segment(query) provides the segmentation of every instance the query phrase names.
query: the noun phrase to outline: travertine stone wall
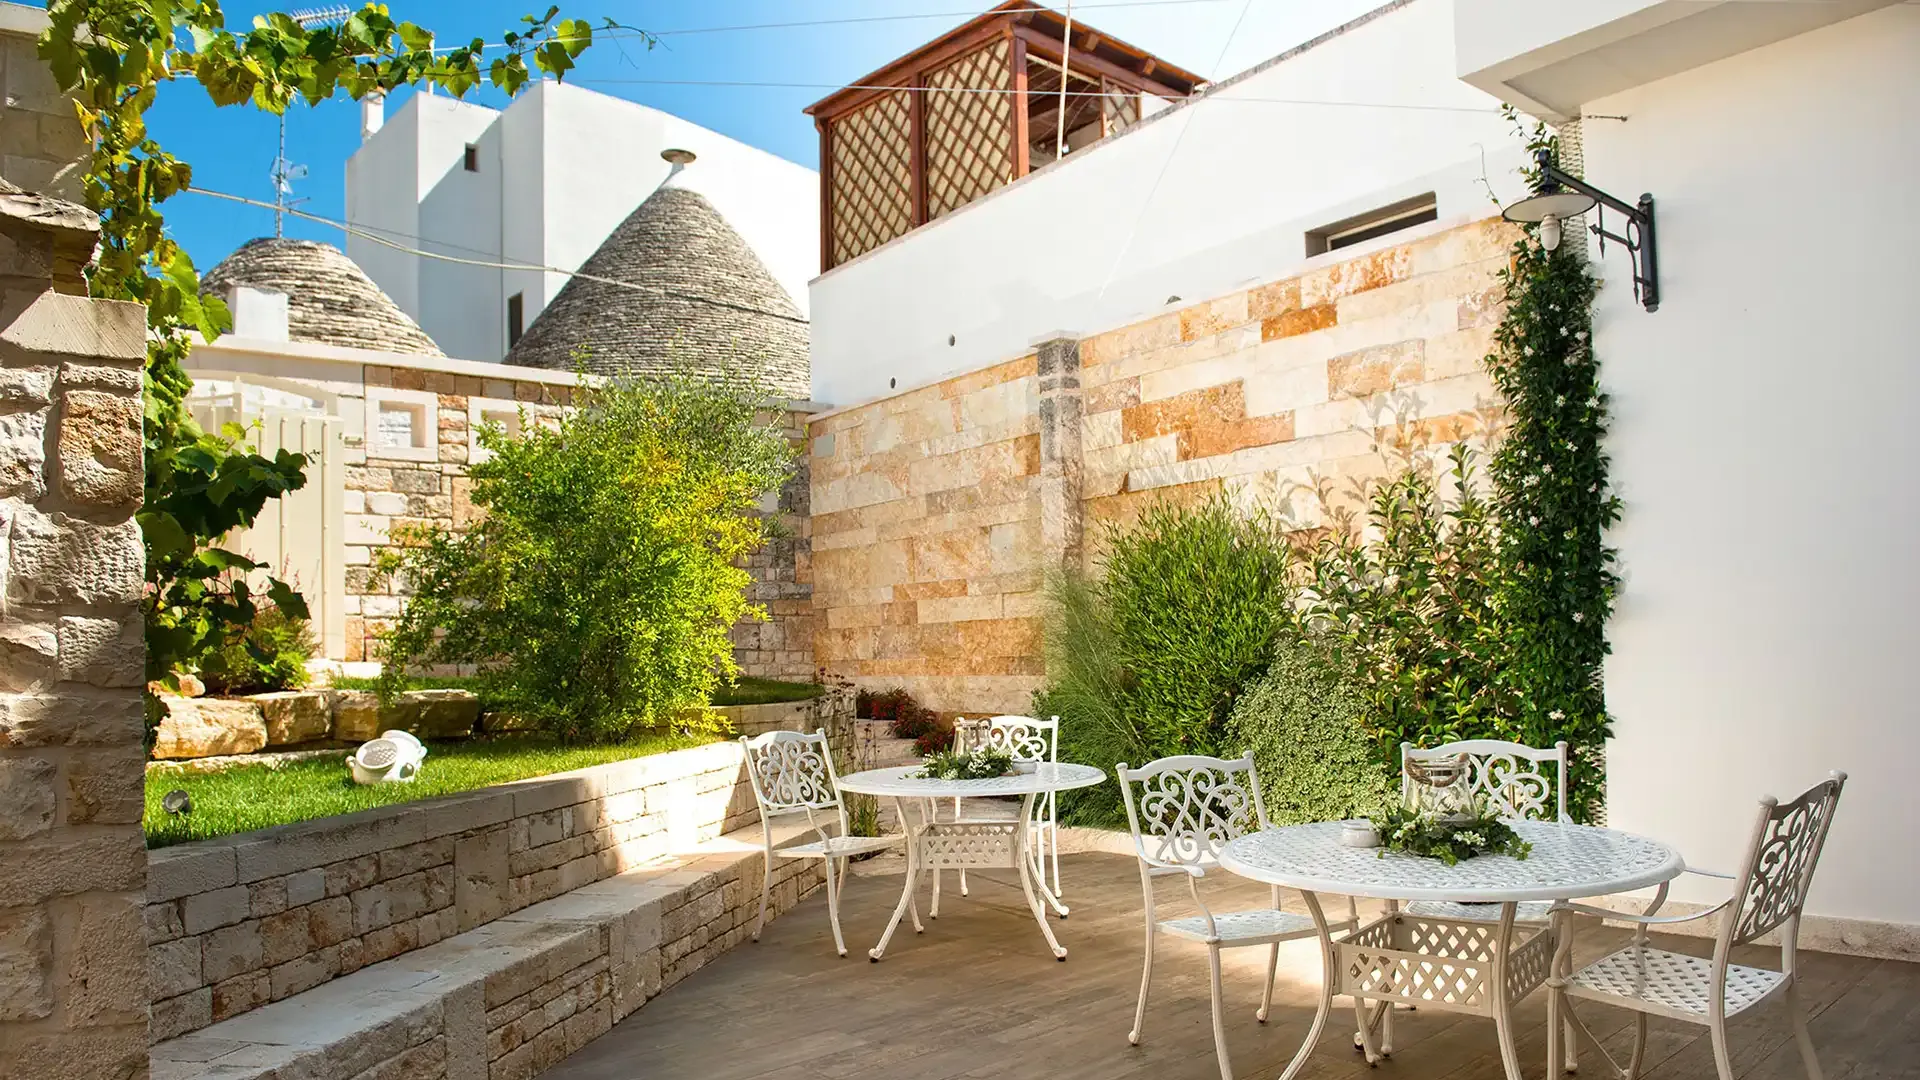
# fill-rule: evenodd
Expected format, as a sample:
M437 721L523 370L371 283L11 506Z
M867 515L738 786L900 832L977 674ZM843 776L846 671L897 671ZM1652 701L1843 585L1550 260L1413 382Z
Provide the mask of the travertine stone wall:
M147 865L141 828L144 650L138 605L144 574L142 540L133 516L143 497L141 367L145 354L145 311L140 305L86 299L78 271L92 251L96 218L82 208L0 187L0 1078L146 1077L147 986L140 914ZM7 42L9 79L17 65L13 42Z
M1453 441L1485 437L1498 422L1501 407L1482 367L1497 320L1511 227L1492 219L1427 231L1356 256L1324 255L1305 272L1072 342L1047 342L1030 355L857 407L823 413L810 423L817 659L824 669L866 687L905 686L929 706L948 712L1025 711L1041 678L1042 578L1052 564L1097 562L1103 525L1130 521L1149 501L1226 495L1241 505L1268 507L1292 530L1316 529L1355 504L1355 490L1408 454L1436 454Z

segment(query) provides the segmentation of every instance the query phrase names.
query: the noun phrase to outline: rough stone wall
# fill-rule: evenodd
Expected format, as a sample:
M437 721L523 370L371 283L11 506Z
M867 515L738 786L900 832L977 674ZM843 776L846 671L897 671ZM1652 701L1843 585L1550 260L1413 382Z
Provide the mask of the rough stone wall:
M1356 488L1410 454L1433 455L1454 441L1485 436L1499 420L1498 397L1480 367L1496 326L1511 227L1491 219L1437 231L1351 258L1324 257L1306 272L1072 342L1049 342L1031 355L854 408L824 414L810 423L817 659L822 667L863 687L905 686L932 708L948 712L1025 711L1042 675L1040 584L1049 565L1097 565L1103 525L1129 521L1154 499L1199 500L1218 491L1243 506L1267 506L1292 530L1322 529L1355 506Z
M191 1032L501 918L759 820L736 742L724 742L485 790L155 850L146 884L146 949L153 975L152 1040L158 1042ZM810 702L740 707L728 713L744 731L827 729L838 750L851 746L852 693L840 688Z
M471 447L470 404L484 398L487 409L523 406L531 423L558 417L571 403L571 386L536 379L486 378L409 367L368 365L364 370L364 389L374 396L384 389L431 394L437 406L425 451L401 456L384 447L377 436L377 420L369 412L363 444L347 449L345 486L346 622L346 661L378 659L373 639L391 625L405 601L390 582L376 589L371 579L371 565L383 549L393 546L393 529L432 524L459 529L475 519L467 473ZM736 660L747 675L808 680L813 675L811 586L808 582L808 485L803 466L772 507L785 532L745 562L754 579L748 598L768 609L768 621L745 620L733 629ZM798 451L804 447L806 412L785 411L768 415L767 422L781 425ZM503 377L515 369L502 367Z
M0 1078L145 1077L147 987L140 919L146 864L141 826L144 650L139 610L144 564L140 533L132 517L143 495L141 367L145 354L145 311L139 305L86 299L77 272L92 250L94 218L80 207L0 189L0 617ZM19 70L17 42L7 41L8 93Z
M0 177L28 190L77 201L81 196L81 163L90 150L70 99L59 93L47 66L36 55L38 31L45 26L45 13L26 7L5 13L4 23L32 21L36 26L21 25L16 29L0 28Z

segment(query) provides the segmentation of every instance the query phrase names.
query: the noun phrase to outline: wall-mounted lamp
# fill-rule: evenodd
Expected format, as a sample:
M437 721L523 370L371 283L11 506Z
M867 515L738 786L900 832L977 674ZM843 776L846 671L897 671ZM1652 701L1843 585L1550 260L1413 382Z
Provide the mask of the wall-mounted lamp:
M1653 197L1646 193L1632 206L1555 167L1547 150L1536 151L1538 175L1533 195L1504 208L1503 218L1517 223L1538 224L1541 244L1548 252L1557 249L1562 239L1564 221L1600 206L1599 223L1589 227L1600 239L1601 254L1605 253L1605 243L1609 238L1626 247L1632 260L1635 297L1650 312L1657 311L1659 302ZM1604 209L1611 209L1628 219L1625 236L1605 230Z

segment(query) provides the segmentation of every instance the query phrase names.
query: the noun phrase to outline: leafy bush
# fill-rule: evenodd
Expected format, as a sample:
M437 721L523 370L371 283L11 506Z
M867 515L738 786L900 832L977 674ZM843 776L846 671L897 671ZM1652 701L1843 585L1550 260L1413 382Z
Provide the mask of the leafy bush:
M1372 488L1365 531L1338 530L1323 540L1311 561L1302 619L1313 641L1322 645L1333 668L1357 695L1384 761L1401 740L1427 746L1464 737L1512 737L1513 704L1503 672L1509 654L1498 614L1499 567L1497 541L1485 501L1474 492L1473 453L1462 444L1451 450L1448 477L1456 494L1446 498L1432 469L1417 464Z
M941 727L938 714L909 699L893 709L890 730L895 737L905 739L918 739Z
M1253 752L1268 815L1277 825L1368 816L1393 801L1398 791L1397 777L1364 725L1365 710L1360 696L1330 668L1320 650L1302 639L1282 643L1267 673L1248 687L1237 703L1229 720L1229 739L1236 748Z
M868 694L868 718L878 721L890 723L894 722L903 707L912 707L916 704L907 690L898 687L888 690Z
M931 727L915 738L914 750L918 756L925 757L950 751L955 743L954 731L951 726L939 723L936 718Z
M279 691L304 687L310 679L305 665L317 649L308 618L287 612L277 605L259 605L249 626L229 634L221 647L201 658L199 675L210 691L221 694L248 694Z
M413 595L385 642L386 680L399 683L411 666L477 664L493 699L554 735L607 739L678 722L683 710L701 708L717 686L737 673L728 632L741 617L765 613L744 598L750 575L736 564L768 536L768 523L753 512L763 493L780 488L790 470L790 451L780 430L755 422L763 397L751 388L673 379L577 387L573 409L552 429L527 424L517 440L492 427L480 436L494 456L470 469L479 520L465 533L433 528L402 534L405 545L381 564L383 573L398 573Z
M1265 670L1288 616L1289 553L1284 541L1263 515L1243 516L1219 498L1188 509L1163 503L1149 508L1132 528L1110 528L1096 578L1089 580L1069 573L1053 581L1047 642L1049 682L1036 699L1037 715L1061 715L1060 757L1109 769L1121 761L1137 764L1169 754L1222 752L1227 720L1242 689ZM1116 787L1106 785L1061 795L1062 813L1078 823L1112 825L1125 819Z

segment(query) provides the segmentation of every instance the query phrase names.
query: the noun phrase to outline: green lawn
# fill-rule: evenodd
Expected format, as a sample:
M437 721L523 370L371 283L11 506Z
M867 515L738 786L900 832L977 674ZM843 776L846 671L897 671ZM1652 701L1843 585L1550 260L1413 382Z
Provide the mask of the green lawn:
M343 759L329 759L293 763L277 769L261 766L243 766L212 774L153 774L146 779L145 823L148 847L153 848L469 790L517 780L714 742L716 735L648 735L609 745L565 745L531 737L429 744L429 752L419 777L412 783L360 786L352 782ZM177 788L189 792L193 808L189 815L168 815L161 807L162 796Z
M717 688L711 703L715 705L739 705L810 700L821 695L825 689L818 684L789 682L741 675L736 686ZM477 679L459 676L414 676L408 678L405 689L479 689ZM334 687L350 690L377 690L379 680L375 678L340 677L333 680Z

